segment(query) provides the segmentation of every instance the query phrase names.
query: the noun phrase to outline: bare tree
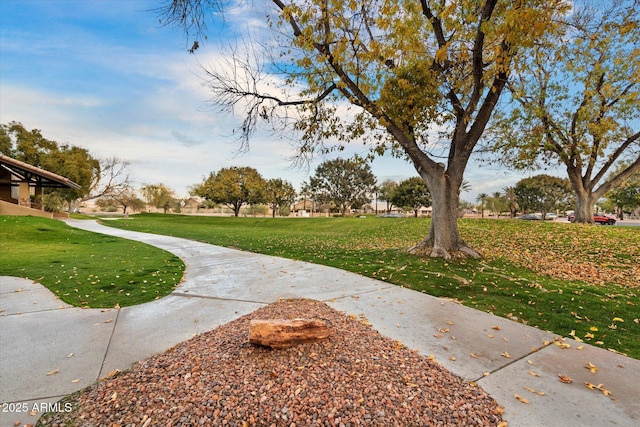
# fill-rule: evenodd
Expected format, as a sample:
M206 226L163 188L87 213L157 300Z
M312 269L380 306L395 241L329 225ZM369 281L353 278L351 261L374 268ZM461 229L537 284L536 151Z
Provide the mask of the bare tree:
M115 157L103 158L99 160L99 171L94 176L90 186L89 191L82 199L82 201L109 196L115 196L132 189L132 185L128 171L129 162Z

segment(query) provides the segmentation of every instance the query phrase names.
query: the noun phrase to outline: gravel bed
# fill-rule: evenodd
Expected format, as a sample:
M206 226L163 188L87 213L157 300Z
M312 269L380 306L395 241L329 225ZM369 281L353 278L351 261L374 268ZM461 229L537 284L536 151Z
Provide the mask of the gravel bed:
M320 302L311 300L281 300L185 342L64 399L72 404L73 412L45 414L36 425L43 426L201 426L361 426L495 426L501 423L502 408L480 388L447 371L437 363L377 333L363 317L345 315ZM282 350L274 350L248 344L249 321L253 319L288 319L298 317L324 319L330 327L331 336L327 339Z

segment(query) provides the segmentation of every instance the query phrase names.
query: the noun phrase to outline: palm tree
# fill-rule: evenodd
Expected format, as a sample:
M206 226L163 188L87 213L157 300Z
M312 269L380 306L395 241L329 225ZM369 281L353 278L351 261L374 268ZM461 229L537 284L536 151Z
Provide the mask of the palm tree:
M494 192L490 199L491 199L491 203L492 209L496 216L497 217L499 218L503 203L504 200L502 195L499 191L495 191L497 192Z
M488 194L484 193L481 193L477 195L476 201L481 203L481 217L484 218L484 206L485 200L489 197Z

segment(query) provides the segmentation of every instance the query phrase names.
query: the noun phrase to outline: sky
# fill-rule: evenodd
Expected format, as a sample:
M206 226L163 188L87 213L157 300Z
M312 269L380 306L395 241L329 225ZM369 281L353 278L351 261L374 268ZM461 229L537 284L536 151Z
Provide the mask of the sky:
M297 190L321 162L334 157L318 157L306 168L293 167L291 142L288 136L259 131L251 141L249 153L238 154L239 145L232 133L240 118L230 113L221 112L210 103L201 66L221 61L220 42L231 42L232 35L266 25L260 13L237 9L226 10L224 25L209 29L210 39L193 55L188 53L189 42L181 29L161 26L155 9L166 2L161 0L0 0L0 123L20 122L28 129L40 129L44 137L57 142L86 148L96 158L116 157L130 163L129 172L136 186L162 183L174 190L178 197L187 197L189 187L199 183L210 173L229 166L252 166L266 179L277 178L287 179ZM502 167L483 164L472 158L467 168L466 179L471 183L471 190L461 195L462 199L473 202L479 193L494 193L532 174L508 171ZM379 182L389 179L398 181L417 175L411 164L388 155L372 161L372 170ZM367 154L365 146L356 145L347 154Z

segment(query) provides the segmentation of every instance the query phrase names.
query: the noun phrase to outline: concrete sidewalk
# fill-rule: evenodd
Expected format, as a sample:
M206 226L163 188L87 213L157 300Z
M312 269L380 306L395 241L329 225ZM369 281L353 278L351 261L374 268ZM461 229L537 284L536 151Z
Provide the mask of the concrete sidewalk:
M143 305L116 309L81 309L65 305L43 286L24 279L0 277L0 427L34 423L44 409L66 410L54 404L62 397L91 384L116 369L124 370L139 361L281 298L309 298L322 301L345 313L365 316L377 331L427 356L432 355L446 368L470 381L475 381L505 408L504 417L509 426L640 426L640 361L570 340L560 340L555 335L444 300L333 268L223 248L178 238L125 231L102 226L92 221L68 221L71 226L140 241L165 249L182 258L186 265L185 281L169 296ZM585 381L612 392L610 396L586 387ZM571 384L560 382L558 374L573 379ZM599 368L595 374L585 367L589 362ZM516 399L515 394L527 399L528 405Z

